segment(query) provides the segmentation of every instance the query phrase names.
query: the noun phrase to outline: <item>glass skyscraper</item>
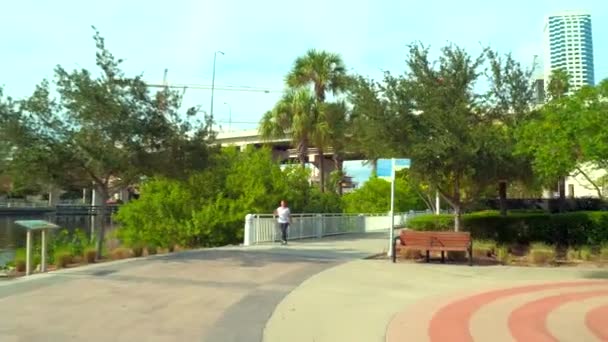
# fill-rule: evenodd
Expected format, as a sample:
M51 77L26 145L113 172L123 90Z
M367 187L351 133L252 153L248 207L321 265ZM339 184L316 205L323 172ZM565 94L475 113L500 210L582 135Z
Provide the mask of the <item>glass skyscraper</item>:
M585 85L594 85L594 69L592 35L591 16L588 12L578 11L567 11L553 14L546 18L544 30L544 66L545 86L548 85L552 70L563 69L570 75L570 79L571 91L574 91Z

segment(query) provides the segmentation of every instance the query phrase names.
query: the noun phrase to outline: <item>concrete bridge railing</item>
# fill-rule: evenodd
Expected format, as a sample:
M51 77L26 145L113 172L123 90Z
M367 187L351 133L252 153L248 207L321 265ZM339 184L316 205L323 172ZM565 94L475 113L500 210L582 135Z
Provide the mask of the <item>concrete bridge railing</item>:
M292 222L289 229L289 240L312 238L320 238L334 235L354 233L362 233L388 231L391 224L391 218L389 213L383 213L379 214L292 214ZM277 221L276 216L271 214L248 214L245 219L244 240L243 244L247 246L261 243L278 241L280 234ZM432 213L429 211L411 211L407 213L396 213L394 217L395 227L404 227L409 218L419 215Z

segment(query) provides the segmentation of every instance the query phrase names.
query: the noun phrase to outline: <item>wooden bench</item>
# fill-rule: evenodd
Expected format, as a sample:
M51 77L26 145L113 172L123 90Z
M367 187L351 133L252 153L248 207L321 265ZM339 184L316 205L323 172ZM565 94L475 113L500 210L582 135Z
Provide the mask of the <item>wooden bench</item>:
M393 242L393 263L396 262L396 256L398 251L402 249L406 249L426 251L426 261L429 262L431 251L441 251L441 262L445 263L445 251L463 251L468 253L469 265L472 265L472 240L469 232L442 232L422 231L402 230L400 234Z

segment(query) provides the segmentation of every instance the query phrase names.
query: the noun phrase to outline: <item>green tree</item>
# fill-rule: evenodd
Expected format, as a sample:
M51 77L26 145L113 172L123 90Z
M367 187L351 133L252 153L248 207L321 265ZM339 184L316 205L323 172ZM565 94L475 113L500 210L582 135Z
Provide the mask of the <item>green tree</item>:
M402 144L410 129L412 110L412 102L404 79L394 77L387 73L381 83L359 76L353 78L349 88L349 101L352 106L350 121L350 135L349 148L365 157L372 166L372 174L376 173L376 163L379 158L396 157L402 157L403 148Z
M605 143L608 136L606 128L608 124L608 119L605 115L608 111L608 105L605 100L608 95L608 81L605 80L595 87L585 87L569 97L556 98L545 105L537 115L520 129L518 143L518 152L532 157L534 171L546 184L558 179L563 179L570 174L577 173L583 176L595 189L600 199L605 196L597 179L592 178L588 169L608 171L608 148Z
M390 199L391 183L381 178L372 177L359 188L343 196L344 206L345 213L377 213L388 212L390 209ZM415 185L406 177L401 176L397 178L395 186L395 212L403 212L411 210L417 210L426 209L426 205L415 189Z
M479 131L478 141L481 145L477 153L477 157L474 161L476 171L473 176L473 181L479 191L497 185L501 215L507 215L507 191L509 183L531 184L533 180L530 160L525 156L514 154L516 142L515 132L518 126L525 122L531 115L533 96L533 88L530 81L531 71L526 71L509 54L504 57L489 49L487 55L489 66L487 75L490 87L483 100L483 109L487 118L482 124L486 128Z
M115 189L140 181L142 176L160 175L181 176L186 172L203 166L207 155L206 144L196 140L204 139L205 127L193 127L178 114L180 100L178 95L167 90L152 96L141 76L126 77L120 68L122 60L114 57L107 49L103 38L95 31L94 39L97 47L96 62L101 72L96 76L86 69L70 71L58 65L55 70L56 90L59 96L58 100L52 98L49 83L45 80L38 86L30 98L22 102L21 113L15 120L17 128L10 137L18 152L14 154L14 163L19 169L42 179L48 184L93 186L102 199L102 216L106 212L105 203ZM105 229L103 223L98 231L97 254L101 258Z
M305 89L289 89L282 97L271 111L266 112L261 120L259 130L262 137L267 140L278 138L291 137L293 143L296 147L300 163L303 169L307 161L309 147L314 136L314 131L317 127L317 118L314 98L309 90Z
M558 100L566 96L570 90L570 81L571 77L566 70L562 69L553 70L549 78L549 81L547 89L548 90L548 94L551 100Z
M330 133L333 128L327 119L325 111L326 107L322 105L325 102L328 91L335 95L342 92L346 89L349 80L344 63L340 55L323 51L311 49L303 56L297 58L292 69L286 77L286 82L289 87L298 88L312 86L317 104L315 109L318 119L315 124L319 127L315 127L313 142L318 150L319 160L320 182L320 189L324 193L325 183L324 150L330 143Z

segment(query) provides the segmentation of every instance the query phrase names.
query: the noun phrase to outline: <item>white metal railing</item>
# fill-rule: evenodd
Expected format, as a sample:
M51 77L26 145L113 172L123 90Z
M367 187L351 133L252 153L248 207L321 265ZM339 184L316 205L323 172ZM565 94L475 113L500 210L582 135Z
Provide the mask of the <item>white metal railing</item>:
M26 201L10 201L6 202L0 202L0 208L41 208L48 207L48 201L24 202Z
M375 214L291 214L292 221L289 228L288 240L311 238L321 238L325 236L354 233L362 233L388 231L391 224L391 218L389 213L379 213ZM279 239L280 233L275 215L269 214L248 214L245 219L244 245L251 245L266 242L273 242ZM395 213L394 220L395 227L404 227L408 219L415 216L432 213L429 211L411 211L406 213Z

